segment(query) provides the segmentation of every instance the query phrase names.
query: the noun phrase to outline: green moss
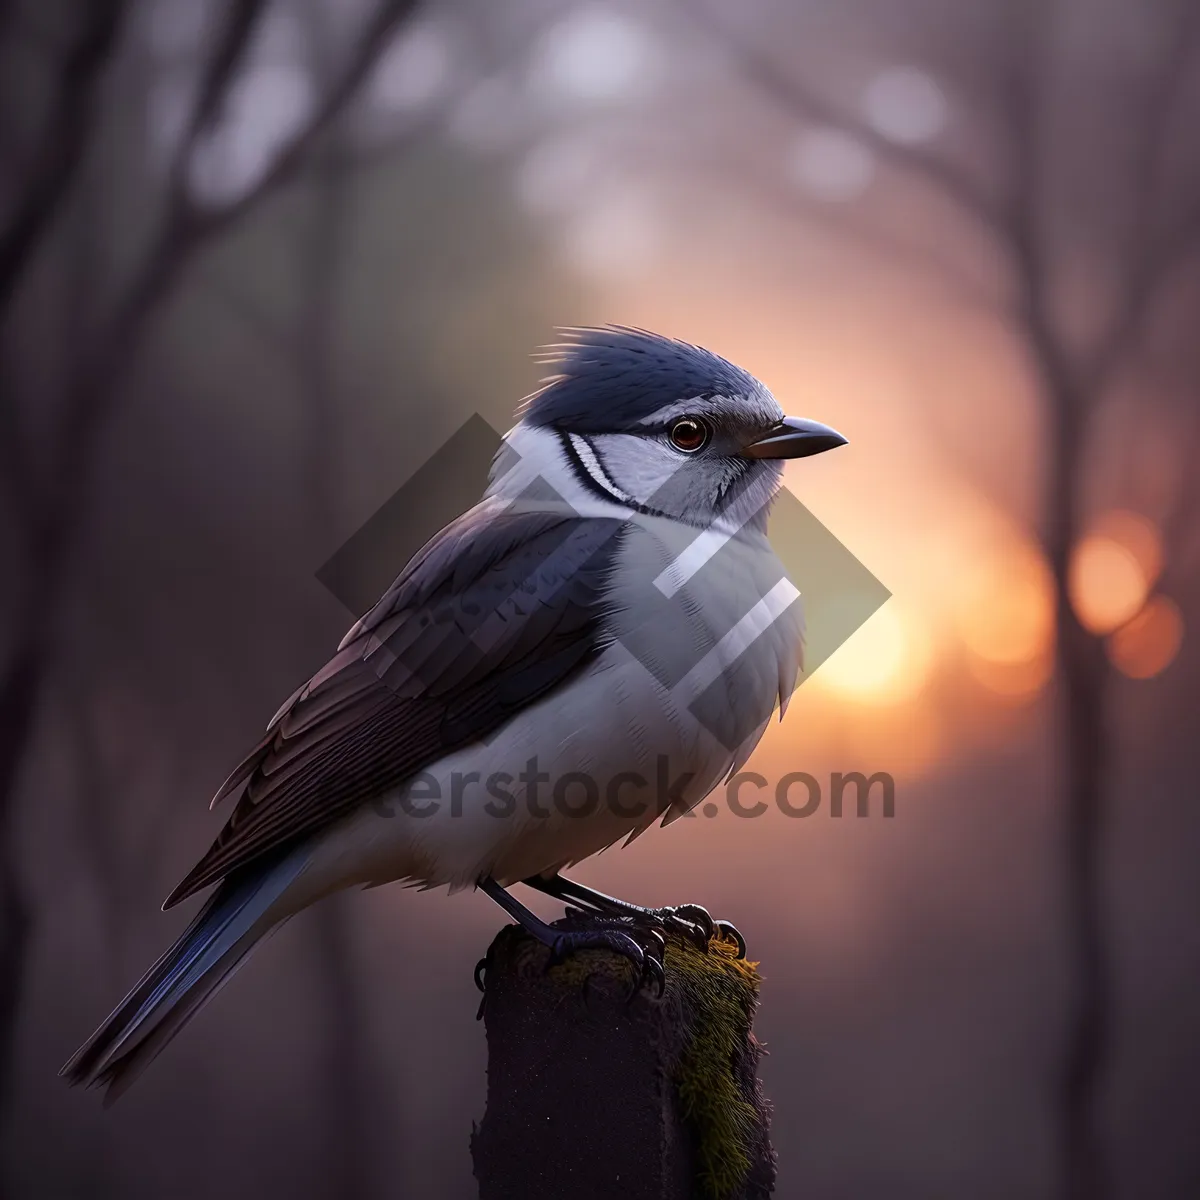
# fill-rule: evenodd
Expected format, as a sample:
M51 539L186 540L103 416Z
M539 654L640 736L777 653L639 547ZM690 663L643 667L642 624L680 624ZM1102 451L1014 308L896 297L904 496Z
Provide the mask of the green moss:
M667 946L666 961L668 989L676 989L687 1014L688 1039L681 1052L673 1077L684 1116L695 1136L700 1183L710 1200L727 1200L740 1190L751 1165L750 1148L758 1131L759 1115L743 1094L738 1074L738 1056L746 1045L760 981L756 965L737 958L730 942L713 943L705 954L688 944L673 940Z

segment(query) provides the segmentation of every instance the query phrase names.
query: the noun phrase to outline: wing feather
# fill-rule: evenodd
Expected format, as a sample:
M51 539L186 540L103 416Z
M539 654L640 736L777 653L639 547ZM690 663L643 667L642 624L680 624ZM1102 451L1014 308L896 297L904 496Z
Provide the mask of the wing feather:
M423 548L380 600L351 630L330 660L277 713L264 738L219 789L213 803L236 794L235 810L209 850L167 899L167 908L265 853L315 832L366 802L384 794L447 753L484 737L579 669L602 647L603 589L622 524L619 520L584 519L564 512L516 511L485 502L456 521Z

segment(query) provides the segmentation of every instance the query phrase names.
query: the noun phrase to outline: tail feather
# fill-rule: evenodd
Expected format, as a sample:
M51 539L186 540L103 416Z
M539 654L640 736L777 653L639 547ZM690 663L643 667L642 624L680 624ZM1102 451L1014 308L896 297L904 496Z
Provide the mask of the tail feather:
M70 1083L107 1087L105 1105L115 1102L171 1040L230 977L264 935L276 928L287 915L276 908L276 903L303 867L307 856L296 852L268 864L255 864L223 881L179 939L148 971L102 1025L59 1071Z

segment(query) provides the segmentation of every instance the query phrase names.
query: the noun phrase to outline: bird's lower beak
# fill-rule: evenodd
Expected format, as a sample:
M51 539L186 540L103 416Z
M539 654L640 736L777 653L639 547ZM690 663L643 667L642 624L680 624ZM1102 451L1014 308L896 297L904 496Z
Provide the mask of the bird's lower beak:
M847 439L830 427L817 422L794 417L786 417L763 436L743 447L740 452L743 457L759 459L785 459L807 457L847 444Z

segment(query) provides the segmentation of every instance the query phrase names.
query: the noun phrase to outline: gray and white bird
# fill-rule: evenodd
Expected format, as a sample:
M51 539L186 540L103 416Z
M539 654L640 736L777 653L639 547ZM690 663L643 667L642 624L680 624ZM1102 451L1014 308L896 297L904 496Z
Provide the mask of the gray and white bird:
M114 1100L195 1014L267 933L332 891L395 881L426 887L480 888L560 957L584 946L607 945L661 980L661 965L641 930L677 927L705 939L729 933L697 906L651 911L593 892L560 873L590 855L685 813L745 762L778 704L781 714L800 671L803 629L797 592L766 539L767 513L781 480L782 460L815 454L846 442L825 425L786 416L767 388L747 372L704 349L632 328L567 330L565 343L549 349L553 373L522 405L495 461L484 498L423 546L375 606L350 629L332 659L281 707L262 740L219 789L212 803L235 799L232 815L209 850L167 899L165 908L217 884L196 918L62 1070L72 1082L105 1086ZM545 925L506 889L520 882L611 919L576 930Z

